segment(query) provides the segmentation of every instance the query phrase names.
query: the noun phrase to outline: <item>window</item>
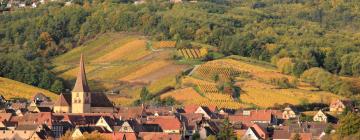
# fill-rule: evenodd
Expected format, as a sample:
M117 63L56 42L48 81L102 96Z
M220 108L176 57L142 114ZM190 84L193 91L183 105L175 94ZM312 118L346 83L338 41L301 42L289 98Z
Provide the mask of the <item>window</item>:
M76 93L76 97L79 97L79 93Z

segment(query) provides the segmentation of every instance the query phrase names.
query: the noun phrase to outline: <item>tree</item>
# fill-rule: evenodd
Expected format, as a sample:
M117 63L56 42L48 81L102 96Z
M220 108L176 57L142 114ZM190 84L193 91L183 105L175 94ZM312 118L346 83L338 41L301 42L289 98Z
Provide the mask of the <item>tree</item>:
M218 138L219 140L223 140L236 139L236 135L235 137L234 132L231 124L228 118L226 118L223 122L223 124L220 129L220 132L218 134Z
M333 51L329 51L327 54L326 52L326 56L324 60L324 65L325 69L333 73L338 73L339 69L340 69L337 58L336 57L335 51L331 50Z
M50 91L57 93L62 93L60 92L64 91L64 87L62 81L58 80L55 80L53 84L51 86Z
M292 74L296 76L297 77L299 77L307 68L306 62L305 64L303 61L296 61L294 65L293 66L292 70Z
M285 74L291 74L292 70L294 69L293 66L294 68L294 63L293 63L291 58L285 57L286 58L282 58L277 62L277 66L280 71Z
M299 133L297 133L293 136L292 136L291 140L301 140L301 137Z
M141 90L140 95L140 101L143 103L151 99L152 97L150 94L149 90L145 87L144 86Z
M348 113L348 114L344 116L340 119L338 128L336 129L336 133L340 135L341 137L348 136L355 134L360 132L360 118L358 114L350 113Z

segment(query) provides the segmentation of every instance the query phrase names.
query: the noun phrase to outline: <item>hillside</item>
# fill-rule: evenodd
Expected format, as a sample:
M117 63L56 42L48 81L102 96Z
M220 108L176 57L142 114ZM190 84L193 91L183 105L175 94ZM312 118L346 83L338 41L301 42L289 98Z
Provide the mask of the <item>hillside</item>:
M78 70L78 63L81 53L83 53L85 57L86 69L87 76L90 86L93 91L103 91L119 93L119 95L112 98L115 102L117 102L128 104L135 99L138 98L138 94L141 87L147 86L152 93L158 92L164 88L175 85L175 77L190 66L177 64L171 59L174 48L166 49L156 50L149 46L149 41L146 37L135 34L126 33L109 33L100 36L52 60L55 67L53 70L57 75L68 81L68 87L71 88L74 82L76 74ZM159 43L155 41L150 41L153 43Z
M51 98L52 100L56 100L58 96L56 94L46 90L42 89L29 85L19 82L12 80L6 78L0 77L0 95L3 95L6 99L17 98L24 98L28 99L32 98L33 95L39 92L40 92Z
M220 107L229 107L233 108L240 107L259 107L264 108L273 106L277 104L282 104L286 103L295 104L299 104L307 102L310 103L315 102L328 103L332 100L340 97L329 92L321 91L303 82L297 82L295 87L282 88L272 82L278 79L287 79L291 82L298 79L291 76L282 74L269 64L264 64L261 62L256 63L246 61L247 59L239 57L230 57L228 58L210 61L197 67L194 71L191 76L187 76L182 79L183 87L196 86L203 98L188 98L182 97L187 95L192 97L194 93L184 89L181 89L167 93L163 96L173 96L175 99L183 101L185 103L191 103L203 105L216 105ZM241 88L239 101L232 100L230 95L222 92L219 90L217 82L215 82L213 78L215 75L219 75L220 80L224 77L236 77L234 80L235 84Z

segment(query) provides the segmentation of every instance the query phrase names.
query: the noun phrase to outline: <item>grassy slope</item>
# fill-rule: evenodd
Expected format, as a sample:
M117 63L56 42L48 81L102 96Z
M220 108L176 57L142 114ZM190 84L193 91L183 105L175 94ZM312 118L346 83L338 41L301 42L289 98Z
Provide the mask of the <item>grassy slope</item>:
M170 59L172 50L152 51L146 47L147 38L136 34L126 34L122 33L118 34L112 33L108 33L100 36L88 42L81 46L53 59L53 63L55 67L53 71L63 78L69 81L69 86L72 86L78 69L78 63L81 53L83 53L85 57L87 77L92 90L99 91L120 90L121 96L111 96L111 99L117 103L128 105L135 99L138 98L138 93L143 84L148 84L150 91L155 93L168 86L175 86L175 76L188 66L184 65L180 65L176 64ZM129 84L131 85L124 85L124 82ZM174 67L175 69L170 69Z
M24 98L28 99L32 98L33 95L39 92L40 92L51 98L54 102L58 96L56 94L46 90L42 89L29 85L16 81L9 79L1 77L0 78L0 95L3 95L6 99L17 98Z

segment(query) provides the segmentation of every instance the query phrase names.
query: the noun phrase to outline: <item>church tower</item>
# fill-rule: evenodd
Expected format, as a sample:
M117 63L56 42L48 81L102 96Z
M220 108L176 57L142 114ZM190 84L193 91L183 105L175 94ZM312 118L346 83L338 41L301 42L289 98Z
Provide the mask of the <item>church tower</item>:
M87 83L84 64L83 56L81 53L79 68L79 70L74 88L73 87L71 98L72 96L72 103L71 112L74 113L90 113L91 111L91 95L89 87Z

